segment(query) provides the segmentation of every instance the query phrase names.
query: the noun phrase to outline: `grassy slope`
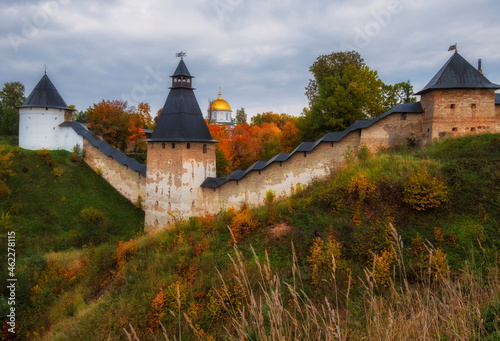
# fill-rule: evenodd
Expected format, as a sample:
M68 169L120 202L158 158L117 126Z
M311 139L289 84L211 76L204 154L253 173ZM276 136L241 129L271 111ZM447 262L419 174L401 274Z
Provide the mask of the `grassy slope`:
M52 151L48 157L41 157L35 151L21 150L15 155L12 167L15 174L6 180L12 194L0 199L0 212L5 215L9 213L11 226L7 229L16 231L16 275L20 284L16 294L18 310L24 309L29 305L30 289L36 284L34 280L38 273L47 263L48 255L58 251L80 249L86 245L110 242L116 243L120 239L128 239L142 232L143 228L144 213L125 199L106 182L83 163L72 163L69 158L70 153L63 151ZM80 211L93 206L101 213L102 219L96 224L83 221L80 217ZM17 144L17 139L4 137L0 139L0 144L8 150ZM5 230L2 230L1 263L6 264L6 251ZM4 296L6 292L4 287L0 301L2 313L7 308ZM51 173L56 167L63 170L62 177L54 177ZM7 266L2 266L0 270L0 278L7 278Z
M25 313L37 318L22 319L22 334L31 337L42 334L51 340L125 339L124 328L131 324L143 340L155 335L163 340L158 322L162 322L170 336L184 339L229 338L239 330L256 339L276 329L271 321L285 309L300 322L295 329L289 319L282 329L288 338L305 338L326 331L333 335L337 330L353 339L390 337L422 337L422 332L432 339L453 338L456 332L468 339L498 335L499 327L494 321L498 318L499 302L498 262L500 207L500 135L486 135L443 141L429 148L411 151L390 151L361 163L355 163L328 180L316 183L292 198L276 202L277 225L268 226L269 211L266 206L253 211L253 218L258 220L256 227L241 235L238 248L233 249L227 226L235 222L236 212L222 210L213 220L196 218L180 224L176 229L151 236L142 236L119 246L115 239L92 248L47 254L44 262L31 264L37 273L34 278L39 287ZM448 188L448 201L437 208L424 211L414 210L403 201L403 187L410 175L424 170L445 181ZM374 253L382 258L386 251L401 244L394 242L388 223L395 225L404 249L397 259L388 261L389 281L368 273L363 269L372 269ZM451 272L434 262L429 271L421 272L416 254L418 236L431 242L425 246L435 254L444 253ZM240 328L231 323L231 318L241 322L236 309L243 307L264 317L262 323L255 322ZM457 304L464 306L463 315L446 314L438 307ZM320 313L325 297L336 305L335 312L324 315ZM263 304L248 305L251 294L263 297ZM368 187L352 185L355 178L368 179ZM321 235L322 251L313 256L313 248L318 246L316 235ZM426 330L417 324L426 308ZM336 270L332 278L331 251L336 257ZM401 324L411 322L409 326L396 328L391 321L399 319ZM276 294L276 300L265 300L261 288L269 295ZM415 321L411 309L421 303ZM44 208L55 211L60 203ZM287 289L283 283L288 283L297 290ZM188 316L193 323L191 328L184 316ZM332 236L339 244L329 244ZM454 321L465 321L462 325L454 325ZM331 321L322 324L321 316ZM61 193L52 195L55 202ZM361 199L363 190L369 194ZM389 319L387 310L394 312Z

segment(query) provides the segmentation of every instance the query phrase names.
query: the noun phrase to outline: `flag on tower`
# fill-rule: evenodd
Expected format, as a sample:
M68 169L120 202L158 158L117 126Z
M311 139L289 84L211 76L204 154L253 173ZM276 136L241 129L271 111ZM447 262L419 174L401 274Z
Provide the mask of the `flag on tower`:
M449 51L456 50L457 48L457 43L455 44L450 46L448 50Z

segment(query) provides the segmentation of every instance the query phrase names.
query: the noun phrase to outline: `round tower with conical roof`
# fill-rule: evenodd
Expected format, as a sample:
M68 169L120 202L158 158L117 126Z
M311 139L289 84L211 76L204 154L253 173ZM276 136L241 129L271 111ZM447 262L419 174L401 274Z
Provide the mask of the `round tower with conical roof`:
M47 149L51 150L64 149L66 142L66 136L61 136L59 126L65 122L72 120L72 109L68 107L66 103L49 78L46 73L42 77L26 100L19 108L19 147L32 150ZM79 143L76 138L74 142Z
M187 68L182 57L172 77L172 86L148 144L145 210L145 230L152 231L167 227L177 219L187 216L203 213L203 192L200 186L207 177L214 177L216 173L215 144L196 99L192 85L192 77Z

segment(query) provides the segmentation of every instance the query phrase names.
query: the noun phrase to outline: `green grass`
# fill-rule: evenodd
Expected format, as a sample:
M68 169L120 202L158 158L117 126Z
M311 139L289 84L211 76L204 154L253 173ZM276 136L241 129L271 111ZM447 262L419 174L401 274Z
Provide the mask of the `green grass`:
M98 244L105 241L129 238L143 230L144 213L123 197L84 163L72 163L69 158L70 153L63 151L51 151L48 158L40 157L36 151L21 150L15 157L12 168L16 175L8 178L7 184L12 191L10 195L0 200L0 211L10 212L17 234L20 249L29 246L25 252L48 251L59 251L91 243ZM80 212L87 207L94 207L104 215L104 221L97 225L84 223L80 218ZM54 177L51 173L54 168L60 168L63 172L62 177Z
M19 334L26 338L42 335L48 340L123 340L130 324L141 339L166 339L158 322L163 324L170 339L203 340L209 335L217 339L236 339L237 332L254 340L280 332L284 339L326 338L325 332L333 338L362 339L404 338L455 339L459 334L465 339L493 338L500 333L497 322L500 287L498 262L500 209L499 186L500 134L471 137L444 140L422 149L389 150L340 170L330 179L315 183L291 198L275 202L277 221L289 227L286 233L276 236L271 233L273 226L266 226L268 207L257 208L252 213L261 221L256 229L248 232L234 249L228 228L235 213L222 209L208 228L200 218L188 219L169 231L135 237L128 247L118 247L118 239L129 240L138 230L125 228L132 206L110 192L99 194L101 200L63 193L63 186L74 176L81 190L94 186L94 192L109 187L83 164L71 164L66 153L53 153L53 157L64 171L63 180L30 181L27 174L48 174L51 168L35 153L22 152L30 169L22 178L17 175L8 180L12 188L24 188L12 195L23 208L20 215L15 217L17 225L24 218L49 228L23 232L34 246L29 250L18 275L26 284L19 294L24 300ZM403 188L409 176L423 170L447 183L448 201L436 208L419 212L404 202ZM83 226L77 217L82 208L94 206L104 214L105 239L99 244L79 247L70 243L70 232ZM418 235L422 237L428 251L444 253L450 272L439 278L434 267L419 273L414 241ZM373 254L381 255L393 247L402 251L390 265L391 277L387 285L377 284L373 272ZM341 253L332 272L330 257L313 257L311 251L318 235L327 247L331 235L340 243ZM358 192L348 190L352 180L361 176L369 180L375 189L361 202ZM73 280L67 281L67 271L83 256L87 264ZM46 193L32 200L24 193L37 186ZM313 283L313 259L322 269L318 283ZM44 195L52 197L52 204L37 208ZM40 291L34 299L29 298L37 284ZM51 238L64 247L49 247ZM39 212L31 217L25 207ZM80 202L81 206L72 209L70 202ZM396 240L390 229L391 224L397 230ZM333 309L324 310L327 299ZM56 219L58 225L54 228L49 219ZM436 233L436 229L443 234L442 241ZM91 233L84 245L95 236ZM55 213L41 215L42 210ZM64 195L65 201L55 202ZM240 319L244 310L246 320Z

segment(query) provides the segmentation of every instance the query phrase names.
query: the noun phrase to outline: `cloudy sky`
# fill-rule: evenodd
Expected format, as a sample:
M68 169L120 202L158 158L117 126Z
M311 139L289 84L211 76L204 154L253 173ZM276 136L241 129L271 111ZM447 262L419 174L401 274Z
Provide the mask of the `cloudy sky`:
M410 80L417 92L427 83L452 54L447 51L450 44L458 43L459 53L476 67L478 58L482 58L484 75L492 82L500 83L500 2L496 0L301 0L140 0L39 0L16 0L2 3L0 13L0 85L11 80L24 83L27 96L44 73L44 65L48 65L47 73L67 103L82 111L103 99L124 99L132 105L142 102L149 102L154 112L162 107L167 95L170 78L179 61L174 55L181 50L187 52L186 63L194 79L196 95L201 108L205 113L210 98L216 98L220 85L223 96L235 110L244 107L248 115L269 111L299 115L308 102L304 93L310 77L309 68L319 55L348 50L357 50L371 69L377 70L383 82L392 83Z

